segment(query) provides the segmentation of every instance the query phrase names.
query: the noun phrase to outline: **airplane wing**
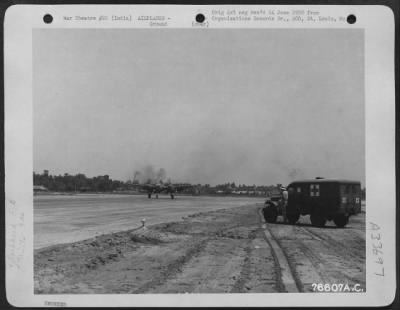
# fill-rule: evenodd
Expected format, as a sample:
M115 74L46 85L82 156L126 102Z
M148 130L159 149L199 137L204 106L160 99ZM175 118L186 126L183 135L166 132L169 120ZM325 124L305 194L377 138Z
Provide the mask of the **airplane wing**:
M173 184L173 189L175 189L177 191L182 191L188 188L192 188L193 186L193 185L186 183L176 183L178 184Z
M149 191L163 191L167 189L167 186L163 184L140 184L139 187L144 190Z
M152 184L140 184L137 186L141 188L139 189L147 190L145 191L150 191L155 189L155 186Z

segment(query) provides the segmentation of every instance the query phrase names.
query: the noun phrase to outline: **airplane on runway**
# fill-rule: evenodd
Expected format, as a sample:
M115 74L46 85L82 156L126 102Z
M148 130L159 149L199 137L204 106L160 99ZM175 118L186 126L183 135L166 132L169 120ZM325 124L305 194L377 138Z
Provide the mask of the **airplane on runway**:
M158 194L165 193L170 195L171 199L175 199L175 193L180 192L188 188L190 188L194 186L188 183L164 183L161 181L158 183L151 183L141 184L138 186L142 189L147 191L149 200L151 198L152 194L155 194L155 197L158 198Z

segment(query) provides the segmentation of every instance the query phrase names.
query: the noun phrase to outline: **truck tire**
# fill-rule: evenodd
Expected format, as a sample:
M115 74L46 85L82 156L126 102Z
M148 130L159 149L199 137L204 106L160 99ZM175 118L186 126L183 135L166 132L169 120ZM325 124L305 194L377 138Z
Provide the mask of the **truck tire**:
M169 195L171 196L171 199L174 199L174 194Z
M316 227L324 227L326 223L326 217L318 211L313 211L310 216L311 224Z
M288 223L293 225L296 224L299 219L300 215L301 214L295 213L291 213L287 214L287 217Z
M277 218L278 214L278 212L275 206L271 205L267 205L263 210L263 214L266 221L266 222L271 223L276 223Z
M337 227L341 228L345 227L348 223L349 219L349 217L344 215L345 214L338 214L340 215L336 215L334 219L334 222Z
M148 198L151 199L151 193L148 193Z

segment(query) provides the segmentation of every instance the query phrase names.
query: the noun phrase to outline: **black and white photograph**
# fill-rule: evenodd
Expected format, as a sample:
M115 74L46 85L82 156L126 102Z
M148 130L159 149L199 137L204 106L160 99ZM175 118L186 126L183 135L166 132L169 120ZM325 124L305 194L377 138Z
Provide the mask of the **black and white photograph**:
M379 92L371 86L372 75L384 85L388 80L371 61L380 50L370 48L377 34L365 26L366 9L345 15L343 8L332 14L305 7L263 7L259 10L246 7L172 8L162 13L162 9L144 6L136 11L117 9L89 15L90 8L52 11L51 7L35 8L29 31L31 75L23 79L16 65L11 80L27 83L28 108L19 112L26 120L23 139L14 134L17 122L7 121L6 132L8 149L26 150L27 161L16 164L17 157L7 155L8 183L6 191L8 234L7 267L31 278L24 290L48 306L66 306L83 299L90 306L94 296L111 301L125 296L137 297L140 305L155 305L166 296L233 296L263 296L256 305L273 305L284 296L328 296L324 293L359 297L376 294L372 285L389 277L392 226L385 225L375 214L393 218L391 160L391 135L385 135L394 123L381 120L391 114L390 85L382 89L381 109L371 105ZM314 26L265 26L270 17L285 24L288 15L294 24L303 18ZM18 115L16 105L6 105L6 115ZM377 204L380 189L389 203ZM19 166L22 172L20 184L15 170ZM31 193L23 201L17 198L24 192ZM232 26L240 22L245 26Z
M317 286L332 283L347 285L349 290L362 292L365 288L365 162L363 30L225 29L114 30L110 29L60 30L39 29L33 32L33 111L35 294L129 293L227 293L314 292Z

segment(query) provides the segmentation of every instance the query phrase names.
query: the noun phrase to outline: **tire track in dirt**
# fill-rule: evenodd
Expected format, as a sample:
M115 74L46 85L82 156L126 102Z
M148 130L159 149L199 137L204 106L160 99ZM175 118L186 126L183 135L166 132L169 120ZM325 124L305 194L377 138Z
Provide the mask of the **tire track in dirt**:
M159 229L166 233L169 232L179 235L185 235L194 240L199 238L203 240L200 246L197 247L179 259L167 266L162 273L157 275L153 280L146 283L138 289L133 291L133 293L161 293L168 292L172 293L181 292L215 292L209 289L213 287L215 291L229 292L239 275L241 261L247 258L242 252L242 244L248 237L246 233L254 220L250 219L246 220L247 224L237 222L233 224L228 220L224 221L219 225L212 224L215 218L220 220L219 212L226 218L226 212L217 211L210 213L201 213L192 216L188 216L189 221L168 223L159 225ZM223 271L233 263L236 264L232 271L227 272ZM233 242L235 245L230 247L225 244ZM205 225L211 224L210 229L206 229ZM236 239L239 239L239 245L234 243L238 243ZM206 272L206 276L200 274ZM226 251L222 251L225 247Z
M239 277L230 291L230 293L239 293L248 291L257 292L265 292L265 290L271 290L271 279L269 284L268 279L265 275L265 271L268 267L268 261L264 261L271 255L265 253L267 249L262 247L261 242L266 243L263 239L263 230L258 226L257 229L250 232L247 244L245 248L245 258L240 273ZM275 281L273 281L274 285Z
M365 240L361 238L357 230L362 231L363 227L354 226L354 229L320 228L308 227L304 225L289 225L281 224L273 229L278 233L277 238L288 257L288 262L295 266L296 271L306 291L312 291L312 283L345 283L360 284L365 287Z
M258 211L262 224L266 240L270 247L275 258L275 269L278 276L277 282L277 286L279 289L279 291L294 292L303 292L303 286L298 276L294 267L291 263L287 254L277 238L273 235L272 231L265 222L265 220L262 214L262 210L261 207Z
M296 225L289 225L281 223L273 224L265 224L266 239L275 253L277 264L277 269L280 269L280 276L285 287L287 286L285 282L285 269L290 269L290 273L286 271L286 275L290 274L295 282L298 291L312 291L312 283L337 283L360 284L365 287L365 241L362 237L363 224L361 219L358 223L355 222L353 228L344 229L330 228L332 227L320 228L308 227L304 224ZM259 210L260 218L264 221L260 208ZM286 262L288 267L285 268Z
M320 278L321 279L314 280L315 283L329 283L329 279L326 275L328 272L324 265L324 261L313 252L303 241L300 241L300 242L299 246L301 251L303 252L304 256L306 256L314 268L314 269Z
M312 291L312 283L325 283L329 279L326 275L327 269L324 265L324 261L320 259L321 258L312 251L315 245L319 243L321 239L306 233L301 227L294 225L288 225L282 224L275 228L280 230L276 237L279 241L279 243L287 256L290 265L294 271L303 292L308 292Z
M251 243L255 237L255 233L251 227L238 225L230 225L211 234L196 234L194 235L206 237L204 245L192 255L188 255L186 260L177 262L178 268L172 268L174 272L170 272L163 278L148 284L143 290L149 293L193 293L244 292L245 288L250 289L246 284L249 278L253 276L251 273Z
M354 243L358 245L359 241L345 239L349 244L337 240L326 234L326 232L321 230L318 235L321 239L321 241L333 256L337 257L341 257L341 262L342 268L334 273L330 268L326 268L326 274L331 274L330 282L334 279L345 279L353 283L361 284L365 287L365 280L361 280L359 274L365 274L365 255L362 255L363 252L358 248L353 247ZM311 235L317 235L316 233L305 227L302 228ZM325 265L329 265L333 263L334 259L327 261L327 258L325 258ZM319 257L318 260L324 261L321 257L321 254L315 253L314 257ZM365 240L361 240L363 245L359 246L365 248Z
M271 252L264 239L263 231L260 226L260 220L255 207L255 214L246 220L246 224L240 223L233 224L228 223L215 230L201 232L195 226L189 235L207 238L206 245L179 265L179 270L172 272L162 279L149 284L144 290L148 293L235 293L258 292L277 292L276 285L276 276L273 270L274 265ZM178 232L180 228L169 225L165 228Z
M334 246L335 250L340 252L339 254L345 256L343 257L350 256L358 260L362 260L364 259L360 259L359 251L350 247L345 246L343 242L344 241L340 242L339 241L326 234L326 233L322 228L321 230L319 235L318 235L314 232L308 228L304 227L302 227L306 232L321 239L326 245L329 245ZM365 242L365 239L361 241Z
M264 231L261 226L261 218L257 216L258 220L254 229L250 231L247 245L245 249L246 256L241 270L239 278L231 289L230 293L243 293L247 292L258 293L266 293L270 292L274 293L279 292L284 290L283 285L276 269L276 258L273 253L272 249L268 244L265 239Z
M365 255L360 255L360 250L351 245L359 242L351 242L347 237L345 241L339 241L332 237L327 235L325 231L321 231L318 236L321 238L321 242L331 249L331 252L335 252L333 253L347 259L342 260L346 265L346 262L353 262L351 263L357 262L360 266L364 266L363 270L365 270ZM312 231L308 228L302 227L306 232L312 235L318 235ZM348 243L347 245L343 242L347 241ZM365 240L361 241L365 244ZM345 273L342 274L346 275Z
M248 244L245 249L245 253L246 257L244 260L244 262L239 275L238 279L234 284L231 290L229 291L232 293L236 293L243 292L245 287L246 283L250 277L250 273L251 265L250 267L251 262L250 258L251 254L251 241L253 240L249 240ZM254 234L252 235L253 239L254 239Z
M305 240L297 239L298 245L300 249L308 259L314 268L320 279L314 280L313 283L331 283L332 279L326 275L329 275L331 271L330 269L326 267L326 262L318 254L311 250L312 246L311 245L307 245ZM313 240L324 243L327 247L330 245L328 241L321 236L312 231L305 227L301 226L296 226L296 230L299 232L303 232L311 236Z
M138 289L137 289L129 293L146 293L150 290L157 286L159 286L163 284L176 275L182 272L185 265L195 256L204 249L209 239L201 239L200 241L194 242L195 246L191 247L185 254L167 266L165 270L161 272L159 276L147 282Z
M219 238L217 239L209 240L204 250L187 262L177 274L161 285L148 292L151 293L228 293L236 281L240 276L241 266L246 256L243 245L243 240L227 240L227 238ZM226 254L221 256L221 249Z

